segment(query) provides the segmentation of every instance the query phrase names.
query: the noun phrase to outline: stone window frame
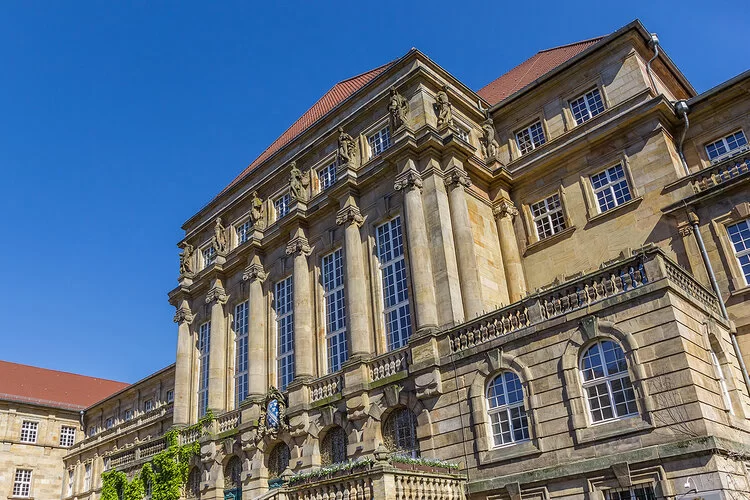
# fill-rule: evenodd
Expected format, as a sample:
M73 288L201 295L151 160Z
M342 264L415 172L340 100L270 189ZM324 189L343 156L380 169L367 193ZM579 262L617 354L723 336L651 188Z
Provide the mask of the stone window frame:
M21 426L19 434L19 442L25 444L37 444L39 440L40 421L35 419L30 419L24 418L21 423ZM25 433L31 438L24 439L24 433ZM30 426L25 427L27 423Z
M525 124L524 126L516 127L512 128L510 135L510 141L511 161L515 160L533 153L534 151L550 142L550 137L546 119L544 114L541 110L518 121ZM533 146L531 150L523 154L518 143L517 134L522 131L527 130L536 123L540 123L543 135L544 135L544 142L538 146Z
M338 176L340 167L337 155L337 150L324 157L313 165L309 170L315 174L310 176L312 183L311 190L312 194L311 199L329 190L333 185L330 186L324 189L322 185L320 174L323 169L333 165L333 167L336 177L334 184L338 181L339 177Z
M59 445L62 447L69 448L74 446L76 439L77 435L77 431L75 426L71 425L62 424L60 428Z
M230 236L230 245L234 248L239 247L249 240L249 238L252 233L253 225L249 215L245 214L229 225L231 226ZM246 225L246 238L243 242L240 237L240 230Z
M746 132L744 117L737 117L728 121L720 123L708 130L702 132L691 140L695 149L700 164L697 170L691 169L691 171L697 171L710 167L715 164L710 159L707 152L706 147L709 144L727 136L735 132L742 130L748 140L750 140ZM722 158L725 159L730 156Z
M478 461L480 465L485 465L539 454L544 451L543 444L538 433L538 417L537 412L538 402L533 389L533 376L529 368L518 359L505 353L500 348L487 353L485 362L480 365L469 388L469 404L476 437L475 441L478 453ZM516 374L521 382L524 393L524 406L527 416L529 439L524 441L495 446L490 426L491 422L487 407L487 401L486 394L488 383L501 373L506 371L510 371Z
M724 128L725 131L717 135L712 136L712 139L703 141L702 150L710 165L714 165L743 152L748 150L750 143L744 129L741 125L740 127L734 127ZM708 146L721 141L726 144L726 138L730 136L738 133L738 132L742 134L746 142L746 143L738 148L732 150L728 150L723 154L711 159L708 153Z
M11 495L7 498L33 498L33 482L35 475L32 467L24 466L14 468L13 481L11 491ZM27 490L25 494L23 493L24 489ZM20 493L16 494L17 489Z
M579 182L584 195L584 200L586 208L587 220L592 223L609 217L612 215L628 209L627 207L633 207L640 203L643 198L643 194L636 184L634 178L629 157L624 151L622 151L613 155L606 157L595 163L589 165L581 174L579 178ZM602 172L618 165L622 166L629 190L631 195L631 199L603 212L600 209L591 180L592 176Z
M168 403L172 403L174 400L174 390L172 389L166 391L166 402Z
M250 374L249 369L249 333L250 329L249 306L249 301L247 297L247 293L242 293L243 296L231 304L229 316L231 336L231 355L227 359L227 368L232 373L231 380L228 380L230 387L228 388L233 400L235 409L239 409L242 402L248 397L249 381ZM245 370L238 372L238 367L237 350L240 338L236 326L236 321L238 308L244 304L245 306L245 319L247 332L243 334L246 344L246 366ZM244 375L246 381L245 396L242 400L239 400L238 388L239 386L237 380Z
M342 366L337 370L332 371L329 361L328 350L328 344L329 340L342 334L343 332L347 352L346 359L339 364L342 365L348 361L351 350L351 337L348 313L348 298L346 292L346 253L343 245L338 245L334 244L320 249L320 252L316 252L315 258L316 266L316 281L319 289L315 296L319 299L320 323L320 327L323 333L321 359L326 361L323 363L325 375L335 373L341 370ZM343 296L344 304L343 308L344 324L343 330L339 329L332 334L328 331L327 304L326 301L328 292L326 292L324 284L323 265L323 260L341 251L341 267L342 283L340 288L343 292Z
M282 392L287 392L287 387L283 387L280 380L281 372L279 368L279 360L283 357L292 357L292 377L289 383L294 380L296 372L296 354L294 348L294 339L296 335L294 328L294 323L292 319L292 346L291 351L287 352L282 356L279 356L279 316L277 312L276 302L277 284L291 280L290 283L292 298L290 309L293 315L294 309L293 299L294 287L294 279L293 270L287 272L282 274L276 279L270 283L269 297L270 301L271 317L273 324L269 329L271 336L270 348L272 349L273 356L271 360L273 367L273 380L276 387ZM289 314L285 312L285 316Z
M268 197L270 201L269 216L269 225L274 224L279 224L283 220L290 215L292 206L295 202L291 199L291 194L288 188L285 188ZM290 197L287 206L287 212L283 216L279 217L277 213L276 202L286 196Z
M735 294L744 292L750 289L750 283L746 283L745 278L736 256L733 245L728 234L728 227L744 220L750 220L750 202L736 204L730 211L715 217L711 220L709 226L713 232L713 236L718 243L717 246L724 259L728 264L729 272L727 278L729 282L730 294ZM726 269L722 264L720 267Z
M215 249L212 245L212 241L210 239L199 248L199 252L200 270L204 270L210 267L215 264L217 255ZM206 257L206 253L212 251L213 248L213 260L208 264Z
M605 474L587 479L588 492L590 500L606 500L606 494L608 490L647 485L652 485L657 499L674 497L674 493L671 482L668 478L665 471L661 465L635 470L631 470L629 462L622 462L611 465Z
M523 224L526 234L526 242L527 252L564 238L574 232L576 228L572 220L568 208L566 189L562 183L553 191L536 191L524 197L534 201L522 203L521 208ZM533 213L531 210L531 205L555 195L556 193L559 197L566 228L550 236L543 238L539 238L536 230Z
M365 138L364 142L366 149L366 155L362 155L363 164L374 160L383 155L389 148L393 146L393 130L390 130L389 116L385 116L375 121L372 125L362 132L362 134ZM387 147L381 152L377 154L373 153L369 138L387 128L389 129L389 146Z
M472 122L471 121L458 114L454 108L453 114L453 118L454 126L457 130L466 132L466 140L458 134L455 136L471 145L473 145L472 137L473 133L473 127L467 124Z
M644 367L640 362L638 354L639 346L634 336L618 328L613 322L593 316L589 316L582 319L578 327L572 332L561 360L567 398L566 402L573 427L576 444L590 443L632 433L650 431L655 428L652 415L654 404L645 382L647 378ZM628 372L636 398L637 413L629 416L595 423L591 421L580 373L580 360L583 353L594 343L603 340L615 341L622 348L628 367Z
M717 327L715 322L711 319L707 319L702 326L702 332L704 343L704 347L706 350L714 353L718 361L728 393L728 397L732 406L732 411L726 408L727 417L737 425L745 425L739 423L745 421L746 416L744 408L743 397L743 392L744 382L738 385L734 375L739 370L734 365L730 355L734 355L733 351L727 352L726 345L732 340L722 339L721 334ZM710 357L708 363L712 365Z
M565 94L563 98L563 119L566 132L581 126L600 115L606 113L612 106L600 75L598 75L596 79L587 81L577 86L573 89ZM594 90L598 90L605 109L597 115L592 117L580 124L577 123L571 108L572 102Z

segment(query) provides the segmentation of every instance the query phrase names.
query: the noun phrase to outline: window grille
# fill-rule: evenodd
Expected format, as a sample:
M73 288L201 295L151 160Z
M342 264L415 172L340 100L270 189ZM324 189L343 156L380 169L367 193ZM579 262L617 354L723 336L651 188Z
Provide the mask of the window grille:
M419 447L416 435L416 418L412 412L405 408L400 408L393 411L384 424L383 435L386 448L390 451L400 455L415 458L419 456Z

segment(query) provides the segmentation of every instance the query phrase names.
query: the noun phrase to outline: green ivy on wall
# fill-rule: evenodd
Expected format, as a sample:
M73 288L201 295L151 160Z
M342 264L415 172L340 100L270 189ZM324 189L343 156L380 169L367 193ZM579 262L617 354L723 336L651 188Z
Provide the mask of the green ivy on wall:
M148 462L144 463L140 471L129 480L124 472L113 470L107 471L102 474L103 483L101 500L143 500L147 484L151 484L151 500L179 500L183 489L188 479L191 456L200 454L200 445L198 441L184 445L179 445L179 437L180 431L173 429L165 433L166 449L156 455ZM181 431L188 432L202 429L213 421L213 415L210 411L195 424Z

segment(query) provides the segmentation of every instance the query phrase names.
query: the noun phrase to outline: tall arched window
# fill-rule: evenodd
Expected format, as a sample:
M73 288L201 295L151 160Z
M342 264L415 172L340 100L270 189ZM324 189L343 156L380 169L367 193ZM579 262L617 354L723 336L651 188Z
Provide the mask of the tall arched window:
M186 498L196 499L200 497L200 471L198 467L193 467L189 474L188 479L186 486Z
M235 489L241 487L241 481L242 465L240 460L237 456L233 456L226 465L224 471L224 489Z
M581 375L592 422L598 422L632 415L638 413L634 390L628 372L626 359L620 346L610 340L603 340L597 342L589 347L581 358L580 367Z
M412 412L404 407L393 411L384 423L383 430L384 444L390 451L404 456L419 457L419 445L416 436L416 418Z
M337 463L342 463L347 461L347 451L348 441L346 433L343 428L336 426L329 430L325 435L321 443L320 449L321 455L321 464L325 466Z
M488 412L490 416L491 428L495 446L499 446L529 439L528 421L525 409L522 385L517 375L511 372L505 372L498 375L490 382L487 391Z
M289 464L290 458L290 448L284 443L278 443L271 451L269 455L268 464L269 476L271 479L281 477L281 474L285 471Z

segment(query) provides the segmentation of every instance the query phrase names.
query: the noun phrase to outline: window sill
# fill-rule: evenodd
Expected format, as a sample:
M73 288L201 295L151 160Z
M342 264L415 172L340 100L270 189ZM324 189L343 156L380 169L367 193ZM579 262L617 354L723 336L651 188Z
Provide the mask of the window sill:
M525 250L524 255L532 253L547 247L563 239L565 239L572 235L576 231L576 226L571 226L555 234L540 240L534 242L528 245Z
M640 204L643 199L643 196L639 196L628 201L604 212L593 216L589 217L588 221L588 225L593 225L610 218L613 214L618 213L632 209L636 208Z
M738 288L730 292L730 297L749 295L750 295L750 285L746 285L741 288Z
M519 443L490 449L479 454L479 461L481 465L486 465L509 460L522 458L534 455L538 455L542 452L534 442L530 440Z
M654 426L647 422L638 414L633 416L608 422L599 423L582 429L576 429L575 434L577 444L584 444L591 443L629 434L652 430Z

